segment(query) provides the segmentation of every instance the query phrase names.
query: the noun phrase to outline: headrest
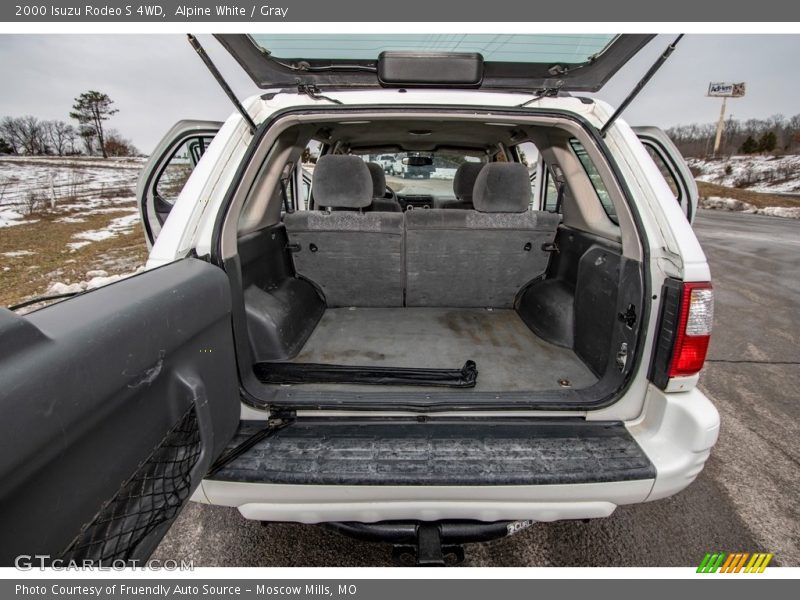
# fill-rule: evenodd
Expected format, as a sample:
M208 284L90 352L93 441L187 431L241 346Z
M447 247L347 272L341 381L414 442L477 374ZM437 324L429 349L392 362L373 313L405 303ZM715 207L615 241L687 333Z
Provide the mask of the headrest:
M519 213L528 211L531 199L531 184L527 167L519 163L496 162L485 165L478 175L475 184L473 194L473 203L476 211L488 213Z
M380 164L372 162L367 162L366 164L372 178L372 198L383 198L386 192L386 182L384 169Z
M474 184L479 173L484 165L483 163L469 162L465 162L457 168L453 181L453 188L456 198L463 201L472 201Z
M345 208L363 208L371 205L373 183L369 170L364 161L359 157L350 155L323 155L318 160L315 166L312 181L312 189L316 205L320 207Z

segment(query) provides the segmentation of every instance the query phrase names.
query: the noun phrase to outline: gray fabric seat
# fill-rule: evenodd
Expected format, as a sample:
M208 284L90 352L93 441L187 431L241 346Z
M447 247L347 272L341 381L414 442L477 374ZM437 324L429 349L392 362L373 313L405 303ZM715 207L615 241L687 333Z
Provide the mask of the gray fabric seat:
M372 178L373 189L372 194L372 203L369 210L380 212L402 212L402 209L396 197L386 197L386 193L387 189L385 175L383 168L380 164L372 162L366 163Z
M560 216L546 212L529 210L531 194L528 173L524 165L509 163L490 163L481 170L476 180L472 199L476 210L435 209L406 213L406 306L476 307L512 308L517 293L524 285L544 272L550 255L542 249L542 244L553 241Z
M453 181L453 190L456 200L447 202L442 204L441 208L452 209L473 209L473 195L474 185L478 175L482 169L484 165L483 163L468 162L460 165L456 171Z
M359 157L340 155L325 155L316 163L312 183L312 191L317 205L334 211L300 211L285 215L284 220L290 242L300 247L293 255L296 272L316 285L325 298L328 307L362 306L367 307L395 307L403 305L403 229L404 221L402 213L340 211L335 209L364 209L372 203L373 183L367 165Z

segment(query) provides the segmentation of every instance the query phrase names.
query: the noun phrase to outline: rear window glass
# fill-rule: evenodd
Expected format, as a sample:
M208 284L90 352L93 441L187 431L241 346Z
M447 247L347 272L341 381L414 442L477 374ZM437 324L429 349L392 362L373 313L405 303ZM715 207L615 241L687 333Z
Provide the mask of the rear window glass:
M596 167L583 146L578 140L573 138L569 141L572 148L587 174L606 214L613 223L618 224L618 220L613 203L607 190Z
M581 64L586 63L595 55L602 52L616 36L612 34L583 34L561 35L555 34L507 35L485 34L398 34L388 35L314 34L310 35L294 34L250 34L254 42L275 57L316 60L323 59L358 60L376 60L382 51L457 52L478 52L489 62Z

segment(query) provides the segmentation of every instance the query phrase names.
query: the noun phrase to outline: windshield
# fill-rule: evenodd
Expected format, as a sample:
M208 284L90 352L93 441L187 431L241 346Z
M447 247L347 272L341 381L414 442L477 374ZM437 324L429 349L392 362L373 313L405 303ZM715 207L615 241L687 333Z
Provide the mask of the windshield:
M295 34L250 34L253 41L273 57L288 59L377 60L381 52L389 51L438 52L478 52L489 62L581 64L588 62L594 55L602 52L616 36L612 34L579 34L567 35L545 34L528 35L490 34L412 34L378 35L322 34L305 35Z
M453 181L457 167L466 162L485 163L485 157L454 151L439 151L435 152L408 152L372 154L358 154L364 161L378 163L385 173L387 186L400 195L428 195L436 197L454 197Z

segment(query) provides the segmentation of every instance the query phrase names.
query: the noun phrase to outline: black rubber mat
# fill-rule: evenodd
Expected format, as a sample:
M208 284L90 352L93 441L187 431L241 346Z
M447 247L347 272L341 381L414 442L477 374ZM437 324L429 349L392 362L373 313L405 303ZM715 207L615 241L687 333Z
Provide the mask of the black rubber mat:
M214 480L290 484L352 485L517 485L585 483L652 479L655 475L653 464L620 422L588 422L577 420L541 420L525 419L481 420L429 419L425 422L403 419L319 419L301 418L261 439L245 452L214 473ZM243 421L227 452L265 428L264 421Z

